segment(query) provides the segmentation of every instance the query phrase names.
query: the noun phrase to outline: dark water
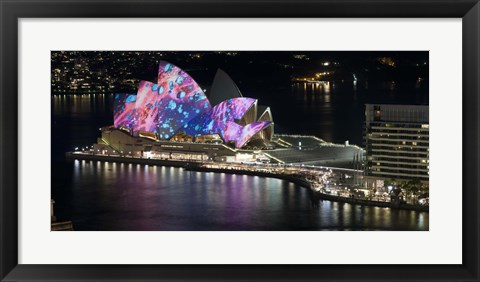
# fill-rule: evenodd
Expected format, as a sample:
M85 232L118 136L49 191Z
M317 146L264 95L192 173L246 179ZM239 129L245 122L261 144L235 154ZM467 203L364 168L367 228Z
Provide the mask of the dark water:
M362 127L365 121L365 103L390 104L429 104L428 87L427 83L409 82L374 82L359 81L355 83L351 81L347 82L336 81L319 84L296 83L292 86L271 90L272 94L263 96L259 93L244 93L259 98L259 103L271 106L275 127L275 132L282 133L315 135L327 141L339 143L349 140L351 144L362 146L363 140Z
M65 161L64 153L76 147L91 145L100 134L99 127L112 124L112 109L113 95L99 95L69 96L57 95L52 97L52 197L56 202L56 214L61 219L73 220L75 230L428 230L429 214L410 211L400 211L374 207L365 207L327 201L315 201L308 190L283 180L247 176L207 173L188 172L177 168L81 161ZM259 104L268 104L272 109L276 132L287 133L313 134L328 141L342 142L346 140L359 145L362 141L362 125L364 121L364 103L383 103L428 104L428 92L424 86L413 83L407 84L378 83L373 85L331 82L327 84L295 84L291 87L276 89L261 98L255 92L243 94L262 99ZM284 98L274 99L274 94Z

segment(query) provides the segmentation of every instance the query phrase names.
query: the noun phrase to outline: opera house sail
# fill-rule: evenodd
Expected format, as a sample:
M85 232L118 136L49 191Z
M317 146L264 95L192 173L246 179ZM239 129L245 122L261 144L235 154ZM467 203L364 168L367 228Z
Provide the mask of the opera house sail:
M139 83L137 94L116 94L114 102L114 128L122 130L134 137L142 137L162 141L175 141L177 136L183 136L182 140L186 139L195 142L202 142L208 140L216 140L236 148L245 148L253 141L261 146L269 144L273 134L273 123L270 108L257 105L257 99L243 97L234 81L222 70L218 70L212 85L209 98L191 76L178 67L162 60L159 65L158 78L156 83L145 81Z

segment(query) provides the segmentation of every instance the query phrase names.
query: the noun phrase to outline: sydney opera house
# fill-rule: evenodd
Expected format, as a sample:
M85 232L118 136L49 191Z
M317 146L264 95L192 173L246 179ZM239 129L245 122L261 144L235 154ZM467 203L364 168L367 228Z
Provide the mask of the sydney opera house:
M159 67L157 83L140 81L137 94L115 94L113 108L114 124L101 128L101 136L93 146L93 153L100 155L140 157L144 158L177 160L242 162L247 161L293 164L315 165L354 168L356 160L363 156L363 150L356 146L330 143L314 136L282 135L274 135L274 125L269 107L259 105L256 99L243 97L237 86L225 72L218 70L207 94L185 71L170 63L161 60Z
M178 136L192 140L220 140L237 148L244 147L255 139L270 140L273 132L273 125L270 112L267 108L258 115L259 111L256 99L243 97L234 82L223 71L218 70L208 99L204 92L192 78L183 70L169 63L162 61L159 66L158 79L157 83L141 81L137 95L116 95L114 109L114 127L126 130L134 136L148 137L157 140L171 140Z
M161 60L159 65L158 78L156 83L145 81L139 83L137 94L116 94L114 101L114 125L102 128L102 137L96 145L96 151L134 155L138 154L145 155L145 152L162 152L155 147L178 149L184 148L180 143L190 144L185 147L185 151L198 152L199 156L208 155L207 151L218 151L215 155L229 155L228 151L234 152L238 149L269 149L273 148L272 138L273 134L273 124L271 111L268 107L258 105L257 99L243 97L237 86L227 74L219 69L216 74L208 98L200 86L185 71L170 63ZM197 147L193 144L203 144Z

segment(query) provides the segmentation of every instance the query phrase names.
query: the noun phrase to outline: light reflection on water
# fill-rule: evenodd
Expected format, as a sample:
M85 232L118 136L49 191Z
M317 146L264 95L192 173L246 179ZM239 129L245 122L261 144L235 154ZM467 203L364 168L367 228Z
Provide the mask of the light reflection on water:
M74 161L68 164L73 171L72 187L57 195L57 208L74 222L76 230L263 230L428 230L428 213L392 210L384 208L358 206L342 203L313 200L309 190L283 180L253 176L192 172L179 168L124 164L92 161Z

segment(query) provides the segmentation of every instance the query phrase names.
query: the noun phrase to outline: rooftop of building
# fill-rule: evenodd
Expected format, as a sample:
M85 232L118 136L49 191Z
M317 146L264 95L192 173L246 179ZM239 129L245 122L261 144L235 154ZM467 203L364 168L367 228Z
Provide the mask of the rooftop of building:
M429 107L429 105L421 105L403 104L370 104L368 103L364 105L367 107L379 106L383 108L405 108L412 109L417 108L428 109Z

